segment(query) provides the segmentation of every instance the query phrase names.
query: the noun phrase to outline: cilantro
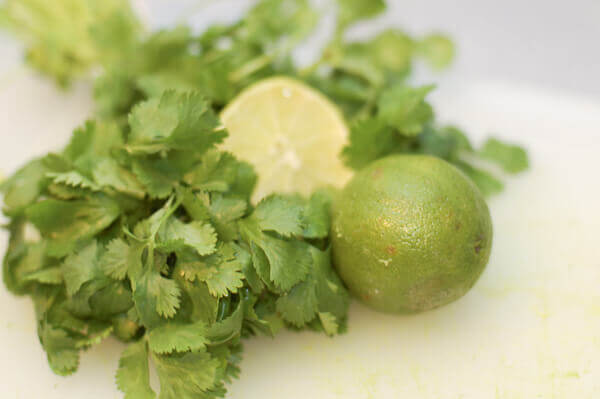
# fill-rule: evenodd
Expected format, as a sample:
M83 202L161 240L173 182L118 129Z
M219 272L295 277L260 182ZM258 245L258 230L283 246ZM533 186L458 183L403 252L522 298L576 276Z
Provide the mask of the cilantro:
M118 216L120 212L118 204L112 199L106 196L94 196L83 200L69 201L53 199L42 200L28 207L26 211L27 217L40 232L43 236L48 237L48 253L53 256L60 257L69 254L76 246L107 228Z
M151 330L148 336L149 348L156 353L163 354L171 353L175 351L180 352L194 351L206 348L207 338L207 329L205 323L200 321L190 324L184 324L168 323Z
M385 2L382 0L337 0L339 7L339 21L340 25L345 26L362 19L373 17L381 13L385 10L386 6Z
M453 44L446 36L439 34L431 34L422 39L417 45L417 50L422 56L432 67L440 69L448 66L453 61L454 55L454 48Z
M426 95L432 90L432 86L412 88L400 83L381 91L374 107L367 114L351 124L350 142L344 149L342 155L347 165L355 169L360 169L377 159L393 154L402 153L418 153L434 155L452 163L464 172L479 188L486 195L492 195L502 191L504 185L493 173L481 167L479 160L484 159L497 164L508 173L518 173L528 168L528 159L526 151L518 146L506 144L496 139L489 139L480 150L476 150L462 131L454 127L440 127L436 125L432 108L426 100Z
M63 376L77 371L79 353L112 334L131 343L121 358L116 382L128 398L155 398L149 383L149 358L153 360L161 384L159 398L210 397L225 394L225 383L238 374L239 340L251 333L273 334L285 323L296 328L312 328L323 319L321 329L332 335L345 320L347 308L346 291L334 276L329 256L316 257L317 246L326 246L329 229L329 196L321 192L310 198L274 195L253 207L250 200L257 177L250 165L214 148L226 134L210 106L200 93L169 90L158 98L142 102L132 109L127 126L102 121L88 122L76 131L63 153L49 155L24 167L2 187L7 197L5 212L13 219L10 225L11 241L4 262L4 279L10 290L33 297L39 317L41 341L53 370ZM29 242L24 235L24 224L32 224L40 236ZM305 294L312 299L308 307L299 305ZM335 286L335 296L326 293Z
M92 242L84 248L68 256L62 264L62 273L64 280L67 294L72 296L80 289L83 284L98 277L99 273L101 273L97 263L98 255L98 248L96 240Z
M94 1L64 0L51 3L41 0L9 0L4 2L0 11L5 23L28 44L27 61L37 69L52 76L60 84L66 86L75 78L85 75L97 64L111 61L125 51L140 32L140 25L133 14L128 3L117 0Z
M382 92L378 101L377 117L387 125L396 129L398 133L404 136L415 136L422 132L425 126L433 117L433 111L431 106L424 101L425 97L433 88L432 86L427 86L415 89L407 87L403 85L396 85Z
M125 399L151 399L155 398L155 394L150 385L149 376L148 349L145 341L141 341L129 345L123 353L119 362L119 367L116 378L119 389L125 393Z
M171 150L188 150L193 147L198 153L202 153L215 144L221 142L225 135L216 118L205 99L197 93L178 93L174 91L167 91L158 99L154 99L141 103L134 108L129 119L131 130L127 150L132 153L154 153ZM197 134L201 132L206 134Z
M527 169L529 165L527 154L524 149L518 146L504 143L494 138L489 138L481 149L478 154L483 158L498 163L507 173L518 173Z

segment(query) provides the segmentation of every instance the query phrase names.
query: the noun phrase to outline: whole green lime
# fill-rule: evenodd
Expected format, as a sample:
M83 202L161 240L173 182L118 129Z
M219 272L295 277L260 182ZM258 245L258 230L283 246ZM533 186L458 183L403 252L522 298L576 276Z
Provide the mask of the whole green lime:
M340 275L352 293L368 305L380 311L396 313L415 313L439 307L460 298L475 284L489 260L493 234L490 214L484 198L472 181L452 165L438 158L418 155L398 155L379 160L357 173L334 201L332 238L334 262Z

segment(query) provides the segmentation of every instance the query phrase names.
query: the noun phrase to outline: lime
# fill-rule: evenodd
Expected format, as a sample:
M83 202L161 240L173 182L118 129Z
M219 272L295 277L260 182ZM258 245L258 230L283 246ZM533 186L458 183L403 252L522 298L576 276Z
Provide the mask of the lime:
M460 298L473 286L486 266L491 252L492 228L490 213L483 197L475 185L455 167L438 158L418 155L398 155L378 160L356 174L334 201L332 238L334 263L340 275L353 294L370 306L381 311L397 313L413 313L436 308Z
M223 145L223 149L230 151L240 158L253 164L259 176L259 180L253 200L258 200L273 192L311 194L317 187L328 186L342 187L351 177L351 172L343 165L339 155L347 141L348 129L337 107L317 91L293 79L281 77L275 77L258 82L244 91L228 105L221 115L221 119L229 132L229 136Z

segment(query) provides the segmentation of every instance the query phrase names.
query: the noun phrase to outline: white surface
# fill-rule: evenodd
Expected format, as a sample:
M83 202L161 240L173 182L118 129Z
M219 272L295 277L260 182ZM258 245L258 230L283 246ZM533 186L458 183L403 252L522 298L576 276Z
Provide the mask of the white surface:
M461 85L458 96L436 98L441 120L459 124L479 138L491 131L527 145L531 152L532 170L520 177L507 180L507 191L490 202L496 229L492 260L480 281L464 299L444 308L417 316L395 317L378 314L356 304L352 306L348 334L331 340L319 334L285 332L274 340L258 338L247 342L240 380L231 385L229 399L275 398L360 399L536 399L594 399L600 397L600 252L597 238L600 221L600 187L598 183L600 131L600 105L580 100L505 87L499 84ZM0 395L3 399L24 398L67 399L74 398L105 399L120 398L113 377L122 345L111 340L83 355L79 372L71 378L57 377L50 372L36 335L33 311L30 300L14 298L0 287ZM62 146L70 129L84 119L90 104L84 87L71 94L58 94L46 84L25 75L0 91L0 169L10 170L33 155ZM0 248L2 254L6 237L2 234Z

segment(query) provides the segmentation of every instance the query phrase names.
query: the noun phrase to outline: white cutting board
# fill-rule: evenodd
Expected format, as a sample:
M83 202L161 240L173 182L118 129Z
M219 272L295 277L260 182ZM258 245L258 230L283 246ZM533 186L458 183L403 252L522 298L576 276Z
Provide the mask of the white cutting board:
M348 334L332 339L317 334L284 332L275 339L258 338L247 341L241 376L230 388L229 399L313 399L552 399L592 399L600 397L600 166L600 104L496 84L459 84L434 98L442 120L462 125L478 140L491 131L529 147L533 168L521 177L507 180L507 191L490 201L495 227L495 240L491 263L475 288L463 299L442 309L415 316L394 317L375 313L356 303L351 308ZM111 340L83 355L79 372L68 379L51 374L37 339L31 301L13 297L0 288L0 398L109 399L122 397L115 388L114 375L122 345ZM0 169L8 172L30 157L63 146L72 127L83 120L91 107L85 86L69 94L57 93L49 84L25 74L0 89ZM0 253L6 245L3 236Z

